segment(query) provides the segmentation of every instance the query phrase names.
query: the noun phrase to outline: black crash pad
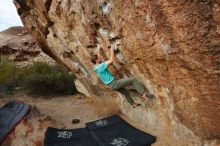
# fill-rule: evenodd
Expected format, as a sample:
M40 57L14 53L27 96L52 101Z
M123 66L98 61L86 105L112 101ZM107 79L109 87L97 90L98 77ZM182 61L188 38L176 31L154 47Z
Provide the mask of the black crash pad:
M1 108L0 109L0 145L7 136L13 129L24 117L28 112L30 108L30 105L27 104L22 102L16 101L10 101Z
M156 141L156 137L149 134L143 132L133 127L127 123L122 119L118 116L114 115L116 116L113 116L96 121L92 122L86 124L87 129L89 130L95 140L97 140L100 146L148 146L155 142Z
M98 144L93 138L86 128L72 129L60 129L49 127L46 131L45 135L44 146L99 146Z

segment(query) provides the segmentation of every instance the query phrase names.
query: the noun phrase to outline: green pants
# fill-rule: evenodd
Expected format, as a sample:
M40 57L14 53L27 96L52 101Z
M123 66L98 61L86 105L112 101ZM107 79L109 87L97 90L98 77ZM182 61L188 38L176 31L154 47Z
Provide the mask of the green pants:
M132 77L133 78L126 78L117 80L113 80L112 83L109 84L113 91L114 90L118 91L123 94L124 94L126 98L130 104L133 104L134 102L129 93L125 88L126 87L130 85L132 85L135 90L139 93L142 94L146 92L146 89L144 85L139 82L138 82L136 78Z

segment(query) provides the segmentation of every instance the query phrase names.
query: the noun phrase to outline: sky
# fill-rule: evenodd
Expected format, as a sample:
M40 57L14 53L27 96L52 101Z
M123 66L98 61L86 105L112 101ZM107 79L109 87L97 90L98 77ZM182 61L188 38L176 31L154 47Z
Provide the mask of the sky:
M2 31L10 27L15 26L23 26L22 22L21 22L20 18L17 13L16 9L13 3L13 0L0 0L0 31Z

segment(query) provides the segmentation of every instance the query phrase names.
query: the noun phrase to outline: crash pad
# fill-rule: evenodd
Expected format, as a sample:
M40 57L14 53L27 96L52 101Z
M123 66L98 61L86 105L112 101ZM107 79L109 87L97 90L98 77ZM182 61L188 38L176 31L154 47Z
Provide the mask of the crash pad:
M15 127L25 116L28 112L31 106L23 102L15 101L10 101L2 107L0 109L0 145L3 141L10 133Z
M49 127L46 131L45 135L44 146L99 146L98 144L92 136L88 131L86 128L72 129L60 129Z
M155 142L156 141L156 137L144 132L137 129L126 122L123 119L116 115L113 115L113 116L101 119L96 121L90 122L86 124L87 129L89 130L93 137L99 144L101 146L148 146Z
M72 129L60 129L49 127L46 132L45 134L45 138L44 145L47 146L149 146L156 141L156 137L149 134L141 131L132 126L125 121L117 115L114 115L109 117L99 120L87 123L86 124L86 128Z

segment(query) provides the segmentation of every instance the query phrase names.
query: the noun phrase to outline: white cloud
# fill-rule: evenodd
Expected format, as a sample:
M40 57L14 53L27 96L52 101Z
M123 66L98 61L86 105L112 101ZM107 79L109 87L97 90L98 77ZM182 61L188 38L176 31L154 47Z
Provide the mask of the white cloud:
M22 22L21 22L20 18L17 13L16 9L13 3L13 0L1 0L0 5L0 31L2 31L10 27L15 26L23 26Z

